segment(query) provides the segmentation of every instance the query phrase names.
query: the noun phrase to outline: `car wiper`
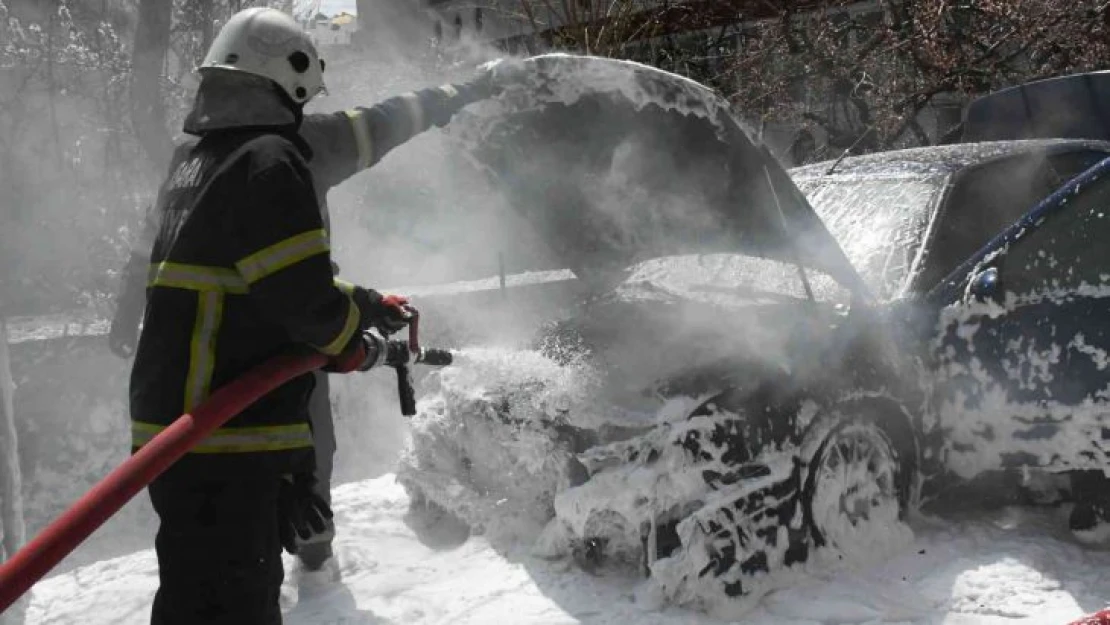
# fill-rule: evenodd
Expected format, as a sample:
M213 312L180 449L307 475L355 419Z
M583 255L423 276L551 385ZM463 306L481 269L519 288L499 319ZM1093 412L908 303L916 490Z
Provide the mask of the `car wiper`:
M831 175L835 170L850 154L853 149L866 137L874 130L874 126L869 126L849 147L845 149L837 159L823 175Z
M800 260L800 255L797 249L795 239L789 236L789 228L779 200L779 197L768 167L764 166L765 173L784 231L790 243L790 250L792 259L798 270L800 278L807 296L810 302L815 303L816 301L807 274L803 265Z

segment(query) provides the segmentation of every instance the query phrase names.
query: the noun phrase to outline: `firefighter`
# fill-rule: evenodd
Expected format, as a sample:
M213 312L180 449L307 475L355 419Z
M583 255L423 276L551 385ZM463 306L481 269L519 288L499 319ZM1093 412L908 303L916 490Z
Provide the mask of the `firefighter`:
M277 10L249 9L233 16L218 34L200 70L202 85L184 130L195 137L179 146L144 228L152 242L149 254L135 254L125 274L132 288L137 274L146 276L145 291L126 288L119 305L145 311L136 347L130 389L134 449L140 448L183 413L192 409L213 391L272 356L303 345L330 356L328 371L343 373L389 364L390 344L381 336L405 327L406 301L334 280L328 236L309 164L315 155L300 133L305 103L324 90L323 65L313 45L291 17ZM153 624L198 623L280 624L278 600L282 578L281 549L297 552L297 539L325 531L332 512L316 486L313 435L307 410L315 379L308 374L281 386L239 414L162 474L148 488L160 524L155 543L161 579L152 610ZM344 114L360 166L374 162L375 109ZM137 319L116 318L111 339L114 350L124 351Z
M508 84L521 81L525 74L520 64L496 62L487 65L471 82L427 89L394 97L372 106L325 114L304 114L297 133L312 154L307 163L324 227L328 232L327 191L351 176L376 164L390 151L432 127L442 127L460 110L468 104L493 96ZM241 87L242 73L203 70L205 75L197 95L196 105L187 122L187 131L197 134L232 123L242 114L244 98ZM136 331L143 312L148 243L138 246L124 272L123 283L110 334L110 346L116 354L127 358L134 350ZM326 373L317 371L309 408L314 438L316 467L314 492L330 505L330 492L336 442ZM318 570L331 558L334 525L328 518L324 531L312 533L307 539L297 538L296 554L305 569ZM204 66L214 69L235 51L216 47L229 39L214 42ZM248 9L239 15L263 13L267 9Z

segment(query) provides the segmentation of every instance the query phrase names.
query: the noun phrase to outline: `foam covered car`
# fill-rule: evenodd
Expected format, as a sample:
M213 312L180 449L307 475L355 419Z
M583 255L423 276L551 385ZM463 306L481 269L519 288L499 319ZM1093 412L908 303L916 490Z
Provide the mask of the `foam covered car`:
M1107 144L1082 140L1009 142L887 153L787 172L729 114L726 102L696 83L642 65L553 54L532 60L537 83L490 104L456 128L508 197L590 292L572 313L542 328L532 351L473 353L461 368L440 374L440 387L414 423L413 443L398 474L418 501L429 501L487 531L520 516L543 528L538 544L546 553L571 554L587 568L622 562L644 569L669 600L712 608L743 605L825 554L832 560L876 557L910 539L904 517L925 495L991 472L1030 469L1088 475L1104 470L1105 335L1096 312L1110 273L1100 254ZM1098 512L1098 498L1086 495L1085 506Z
M1103 327L1099 298L1108 265L1097 252L1104 202L1102 163L1110 154L1110 144L1103 141L1057 138L982 142L887 152L798 168L790 172L878 298L886 302L887 317L906 352L922 360L929 403L921 428L923 495L931 499L974 482L993 480L991 491L1014 497L1012 477L1049 476L1076 501L1070 526L1083 540L1105 517L1100 408L1108 381L1100 373Z
M897 531L911 495L917 460L913 422L922 402L911 361L904 361L879 319L863 281L781 166L733 119L724 101L697 83L634 63L556 55L535 59L537 84L483 107L453 131L466 139L517 210L527 217L591 293L572 314L541 329L534 350L512 356L474 353L440 378L441 388L413 422L413 444L398 475L420 501L432 501L482 530L521 515L546 528L540 542L550 551L575 554L586 567L622 561L645 567L676 602L700 602L759 595L769 573L806 562L818 546L854 554L879 531Z

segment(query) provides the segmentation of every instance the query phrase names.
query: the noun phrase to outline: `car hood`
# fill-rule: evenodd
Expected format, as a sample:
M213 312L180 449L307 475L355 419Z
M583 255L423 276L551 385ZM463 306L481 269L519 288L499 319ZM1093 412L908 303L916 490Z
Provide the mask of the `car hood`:
M825 273L855 293L865 292L862 280L802 194L766 147L751 138L728 110L728 103L704 86L682 77L633 62L552 53L525 60L530 71L525 82L465 112L450 129L504 192L513 208L534 226L563 263L583 279L622 276L626 267L647 259L676 254L732 252L802 264Z

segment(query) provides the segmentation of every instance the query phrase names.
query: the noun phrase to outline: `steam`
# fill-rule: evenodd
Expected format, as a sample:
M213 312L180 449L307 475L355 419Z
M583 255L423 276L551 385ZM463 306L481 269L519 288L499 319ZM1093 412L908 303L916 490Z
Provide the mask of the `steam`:
M491 185L487 174L474 168L458 145L442 130L434 128L393 150L368 171L358 174L330 192L329 200L332 218L334 253L345 278L374 287L405 287L479 279L497 275L503 262L507 272L560 268L543 257L544 245L506 204L502 193ZM450 66L425 53L423 59L378 46L366 51L344 51L328 64L329 95L314 100L310 112L330 112L357 106L368 106L408 91L474 79L478 63L490 57L474 53Z
M126 111L126 74L113 74L104 59L128 36L101 23L103 51L95 54L58 34L56 56L56 84L46 84L42 29L29 27L31 21L47 22L47 14L18 2L0 5L4 86L25 85L0 98L0 256L0 314L36 316L32 319L15 318L13 335L22 340L11 348L28 536L42 528L129 454L127 383L131 363L109 354L104 336L121 269L144 209L152 202L157 183L119 114ZM521 233L483 173L474 171L439 130L433 130L394 151L372 171L358 175L330 194L337 256L344 278L380 288L495 276L501 256L510 272L529 267L543 246ZM314 111L335 111L357 105L368 106L406 91L469 78L482 58L475 49L456 64L441 63L416 39L406 49L381 42L370 50L338 52L327 59L330 95L313 102ZM337 458L336 484L392 471L409 426L399 413L391 370L336 380L333 398L340 448ZM155 521L146 496L140 495L62 565L60 569L151 546ZM424 326L434 341L438 326L458 323L451 308L436 314L433 301ZM472 319L506 317L500 312L482 314L483 305L474 303ZM55 22L56 35L71 27L68 11ZM56 320L39 316L55 310L64 314ZM82 74L82 62L99 68Z
M338 451L335 483L378 475L395 467L396 453L415 425L408 473L428 479L419 486L439 499L466 501L456 510L475 523L513 507L537 524L550 516L553 496L577 478L575 458L549 437L546 426L566 426L618 436L685 415L684 411L650 405L665 391L655 380L703 385L741 353L755 369L791 373L822 347L808 340L840 319L835 310L815 320L799 313L799 299L751 292L755 279L797 283L793 268L778 261L730 262L728 257L693 257L689 265L639 263L652 255L678 253L684 243L723 231L722 217L708 206L727 199L729 169L700 149L704 138L720 149L722 101L680 76L661 83L640 79L645 67L630 63L598 64L554 56L547 90L518 88L497 100L474 105L444 132L434 129L395 149L371 170L360 174L329 193L333 243L341 277L372 287L406 289L495 276L503 264L507 273L574 270L589 278L592 268L619 269L589 286L618 304L581 325L557 322L578 312L582 293L573 286L500 294L494 289L442 300L432 291L416 296L427 344L466 349L457 369L434 374L421 371L415 383L427 392L420 419L409 423L398 414L390 370L343 378L335 386ZM488 51L472 48L455 64L383 42L365 50L337 52L328 59L328 96L314 100L311 111L335 111L372 104L409 90L469 79ZM561 151L513 153L528 178L506 181L489 162L505 120L520 112L539 115L581 104L588 112L592 93L630 102L632 114L619 137L601 132ZM95 428L96 449L84 448L74 435L65 441L81 454L68 473L99 477L126 448L127 419L122 407L123 380L114 380L110 387L87 393L87 411L97 416L82 428L65 424L81 410L66 404L48 427L82 435ZM149 535L154 521L142 502L132 516L114 522L133 536ZM557 198L586 203L603 217L591 228L581 228ZM96 380L101 366L91 361L74 363L53 379ZM550 321L548 337L586 336L594 347L585 359L573 340L550 342L543 351L532 348ZM820 304L841 298L831 280L813 272ZM618 301L646 303L658 316L628 314ZM749 309L721 313L723 300L746 301ZM693 391L678 402L687 408L704 397ZM665 129L654 122L665 118L681 122ZM51 457L48 451L38 451L31 465Z

